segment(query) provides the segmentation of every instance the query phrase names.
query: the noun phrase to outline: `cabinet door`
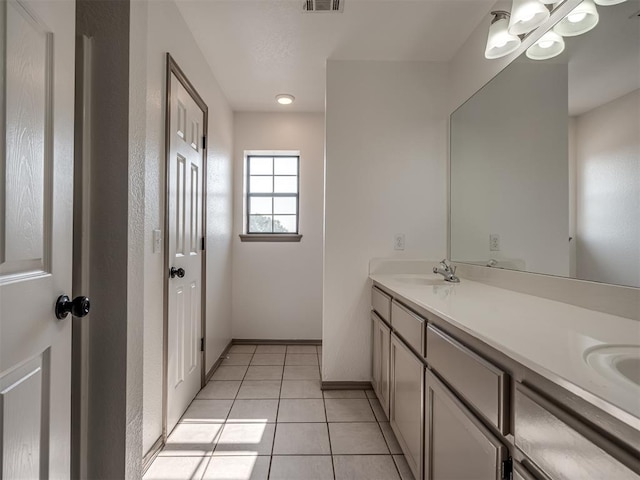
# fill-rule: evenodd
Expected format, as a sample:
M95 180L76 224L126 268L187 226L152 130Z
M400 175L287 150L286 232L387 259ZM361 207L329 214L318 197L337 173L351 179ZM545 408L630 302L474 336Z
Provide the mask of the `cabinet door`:
M425 480L501 480L503 463L508 456L506 447L464 406L446 386L437 379L431 371L426 371L425 376L426 395L425 400Z
M388 420L390 414L389 410L390 406L390 350L391 330L384 322L380 321L380 331L379 335L380 339L381 350L380 370L379 391L378 398Z
M390 391L390 424L405 455L406 460L416 479L422 479L423 461L423 417L423 396L424 366L420 359L393 334L391 334L390 348L391 368Z
M372 380L371 378L372 387L377 396L380 397L381 362L381 343L380 328L379 326L381 322L375 313L371 312L372 328Z
M372 326L373 330L372 335L372 386L387 418L389 417L389 377L390 373L389 364L390 360L389 355L391 329L374 313L372 313Z

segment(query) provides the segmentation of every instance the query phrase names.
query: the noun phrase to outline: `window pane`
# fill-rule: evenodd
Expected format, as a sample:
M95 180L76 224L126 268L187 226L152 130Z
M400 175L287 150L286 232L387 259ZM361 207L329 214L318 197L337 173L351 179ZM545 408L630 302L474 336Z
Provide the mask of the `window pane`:
M285 157L283 158L274 158L274 175L298 175L298 157Z
M273 177L269 176L265 177L257 176L258 177L251 176L249 183L249 191L252 193L269 193L273 192Z
M276 197L274 200L274 214L297 214L297 198L293 197Z
M249 163L250 162L249 169L250 167L249 173L252 175L273 175L273 158L257 157L249 157Z
M275 176L274 179L274 189L276 193L297 193L298 181L298 177L294 176Z
M253 215L249 217L249 233L272 233L272 217L263 215Z
M272 209L273 205L272 201L272 197L249 197L249 214L265 214L270 215L273 213ZM291 213L289 212L281 212L284 213Z
M279 216L274 216L274 221L273 225L274 229L274 232L285 233L296 233L296 215L281 215Z

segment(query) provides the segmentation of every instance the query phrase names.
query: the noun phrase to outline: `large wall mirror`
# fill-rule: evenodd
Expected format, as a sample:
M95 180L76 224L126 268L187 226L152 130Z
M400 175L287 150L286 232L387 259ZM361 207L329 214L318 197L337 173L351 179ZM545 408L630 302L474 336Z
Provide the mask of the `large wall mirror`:
M628 0L620 4L596 7L600 22L585 34L564 37L565 49L560 55L544 60L532 60L524 54L514 61L451 115L450 256L453 261L630 286L640 287L640 0Z

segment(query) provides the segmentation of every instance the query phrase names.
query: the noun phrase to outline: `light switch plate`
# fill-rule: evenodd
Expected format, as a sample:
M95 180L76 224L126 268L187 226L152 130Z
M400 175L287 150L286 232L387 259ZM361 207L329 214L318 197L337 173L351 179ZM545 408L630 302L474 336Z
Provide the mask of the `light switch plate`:
M394 236L394 250L404 250L405 248L405 235L403 234L397 234L395 235Z
M156 229L154 230L153 231L153 253L160 253L162 249L162 232L160 229Z

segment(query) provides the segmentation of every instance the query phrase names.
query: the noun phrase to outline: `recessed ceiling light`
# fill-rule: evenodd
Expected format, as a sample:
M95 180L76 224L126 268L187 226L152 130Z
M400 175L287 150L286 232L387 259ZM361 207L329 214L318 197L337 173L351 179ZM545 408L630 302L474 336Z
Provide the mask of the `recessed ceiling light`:
M275 98L278 103L282 105L289 105L293 103L295 99L296 98L292 95L288 94L277 94Z

